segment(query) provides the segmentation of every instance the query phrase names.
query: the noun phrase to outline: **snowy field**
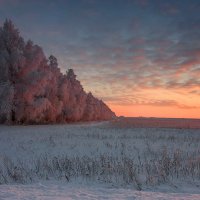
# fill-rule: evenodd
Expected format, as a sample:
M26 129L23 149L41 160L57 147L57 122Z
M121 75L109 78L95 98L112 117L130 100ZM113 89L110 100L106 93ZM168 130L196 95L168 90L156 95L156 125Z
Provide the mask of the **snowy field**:
M129 126L116 126L121 121L113 123L108 122L67 125L14 126L0 126L0 200L9 199L54 199L58 200L65 199L187 199L200 199L200 129L166 128L137 128Z
M55 183L50 184L43 184L21 185L4 185L0 187L0 200L37 200L35 199L43 200L99 200L103 199L114 200L200 200L200 194L176 193L151 192L138 191L131 189L117 188L108 188L96 186L85 186L65 184L61 185L60 183Z

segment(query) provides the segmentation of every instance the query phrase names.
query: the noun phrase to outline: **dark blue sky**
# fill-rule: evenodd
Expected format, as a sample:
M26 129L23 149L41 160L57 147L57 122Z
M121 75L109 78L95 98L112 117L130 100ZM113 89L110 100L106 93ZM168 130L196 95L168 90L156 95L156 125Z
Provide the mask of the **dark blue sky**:
M200 0L96 0L0 0L0 24L7 18L12 19L25 39L31 38L34 42L42 46L47 56L54 54L58 59L59 65L63 71L70 67L75 69L76 73L87 91L91 91L97 96L102 98L120 114L127 114L125 110L131 108L133 112L126 115L144 115L153 116L156 114L145 114L144 107L151 107L158 108L163 111L169 107L179 109L183 117L200 116L194 114L194 109L200 111L200 7ZM142 109L134 112L135 106ZM164 116L169 116L161 114L155 115ZM118 111L120 106L121 111Z

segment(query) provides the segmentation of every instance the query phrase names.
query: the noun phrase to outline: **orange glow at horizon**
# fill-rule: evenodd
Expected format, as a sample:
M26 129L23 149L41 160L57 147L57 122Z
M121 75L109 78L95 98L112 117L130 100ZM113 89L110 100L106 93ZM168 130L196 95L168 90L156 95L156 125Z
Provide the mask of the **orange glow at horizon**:
M158 89L141 89L139 96L136 103L127 103L119 102L121 103L109 101L107 103L110 108L115 112L117 116L138 117L152 117L175 118L200 118L200 95L196 94L190 93L191 89L193 90L194 88L187 89L183 90L184 89L168 90L160 88ZM141 95L145 100L140 99ZM137 98L137 94L136 96L135 98Z
M171 118L200 118L200 108L198 109L184 109L167 106L165 107L152 106L144 105L138 105L130 106L116 105L108 104L108 105L112 111L113 110L117 116L134 117L152 117Z

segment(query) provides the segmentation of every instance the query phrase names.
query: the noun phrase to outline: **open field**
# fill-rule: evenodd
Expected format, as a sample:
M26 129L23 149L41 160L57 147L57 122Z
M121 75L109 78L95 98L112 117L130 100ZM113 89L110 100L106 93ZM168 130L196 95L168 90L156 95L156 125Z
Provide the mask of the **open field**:
M200 129L200 119L196 119L176 118L157 118L133 117L119 117L112 121L111 124L116 127L127 128L140 128L144 127L149 128L172 128L191 129Z
M185 193L185 198L189 194L200 193L200 130L195 127L197 129L187 129L182 127L172 128L147 128L145 124L142 128L134 128L130 125L125 126L123 121L83 124L61 125L21 126L0 126L0 199L6 199L6 197L1 195L8 189L11 193L16 190L21 191L24 187L37 188L39 183L43 183L45 189L43 192L47 191L49 183L55 182L56 184L50 187L55 187L58 183L62 183L61 192L69 191L68 187L76 188L78 187L90 190L89 185L93 187L91 191L96 191L101 188L109 187L113 192L122 191L133 191L132 196L137 191L173 193ZM184 199L184 194L176 195L169 198ZM142 192L142 196L152 194ZM193 199L200 198L197 194ZM114 194L110 193L110 200ZM136 194L135 199L140 199ZM126 195L125 197L119 199L126 199Z

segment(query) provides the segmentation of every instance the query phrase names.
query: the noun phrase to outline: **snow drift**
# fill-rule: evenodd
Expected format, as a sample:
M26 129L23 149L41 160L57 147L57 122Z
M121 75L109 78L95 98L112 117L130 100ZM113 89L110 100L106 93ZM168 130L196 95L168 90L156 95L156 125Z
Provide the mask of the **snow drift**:
M48 60L45 56L41 47L34 44L30 40L26 42L24 40L20 35L18 29L16 29L11 20L6 20L2 28L0 26L0 123L17 123L21 124L40 123L53 123L75 121L108 120L115 116L115 115L103 101L97 99L90 93L86 93L78 80L72 69L70 69L63 75L58 67L57 59L52 54Z

